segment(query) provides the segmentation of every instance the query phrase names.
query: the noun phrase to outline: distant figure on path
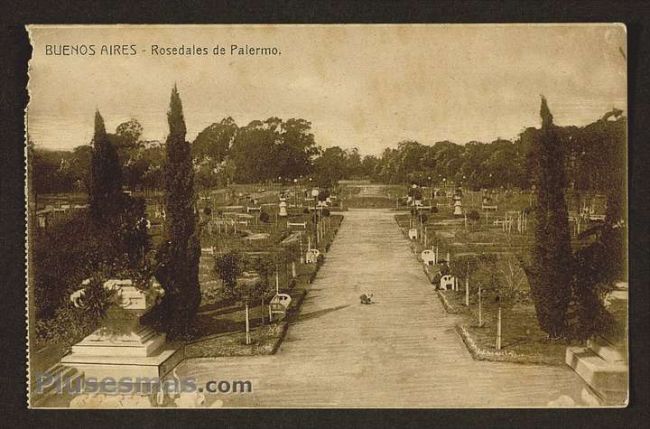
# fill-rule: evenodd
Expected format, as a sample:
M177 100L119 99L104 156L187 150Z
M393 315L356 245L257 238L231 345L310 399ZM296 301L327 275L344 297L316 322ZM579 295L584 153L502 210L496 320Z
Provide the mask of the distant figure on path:
M360 296L360 300L361 304L365 304L368 305L374 303L372 302L373 294L371 293L369 294L363 294Z

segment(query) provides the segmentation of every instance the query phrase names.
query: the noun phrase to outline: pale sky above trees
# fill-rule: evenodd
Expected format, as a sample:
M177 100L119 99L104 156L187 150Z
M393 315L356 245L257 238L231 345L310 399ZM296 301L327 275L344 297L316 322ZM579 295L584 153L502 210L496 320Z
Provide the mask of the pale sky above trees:
M211 123L231 115L239 125L273 116L285 119L296 117L311 121L317 144L324 146L358 147L363 154L376 154L406 138L428 144L447 139L460 144L473 140L488 142L498 137L512 139L527 126L539 126L539 94L545 94L557 125L585 125L617 106L627 113L626 38L624 27L617 25L489 25L257 26L164 27L148 26L103 27L72 27L36 26L30 28L34 51L30 66L28 130L31 139L41 148L68 149L91 142L95 109L102 111L109 133L123 121L136 117L144 127L143 139L164 141L168 130L166 115L170 90L176 82L183 102L189 141ZM279 48L281 55L273 56L151 56L150 45L166 46L224 46L229 53L231 44ZM137 44L137 56L45 56L45 44L116 44Z

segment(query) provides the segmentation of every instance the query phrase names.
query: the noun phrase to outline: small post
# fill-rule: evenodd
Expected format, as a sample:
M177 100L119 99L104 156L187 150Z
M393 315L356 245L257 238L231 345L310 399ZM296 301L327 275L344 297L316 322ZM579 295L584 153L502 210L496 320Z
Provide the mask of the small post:
M246 300L245 303L245 314L246 334L246 343L247 345L251 344L250 330L249 317L249 309L248 300Z
M465 285L465 306L469 307L469 273L466 278Z
M500 304L499 304L497 316L497 331L496 344L496 348L497 350L501 350L501 321L502 320L501 313L501 308Z
M277 265L276 266L275 280L276 288L276 294L279 294L279 273Z
M482 304L481 291L481 287L479 287L478 290L478 326L481 327L483 326L482 315Z

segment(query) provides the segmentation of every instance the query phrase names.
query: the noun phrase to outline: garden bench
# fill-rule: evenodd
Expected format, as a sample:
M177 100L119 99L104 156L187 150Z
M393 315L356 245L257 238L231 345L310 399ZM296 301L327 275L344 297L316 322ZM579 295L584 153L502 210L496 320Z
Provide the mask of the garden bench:
M294 227L301 227L304 229L306 229L307 222L287 222L287 227L289 228L293 226Z
M457 290L456 278L450 275L445 275L441 277L440 282L440 289L445 290L451 289L452 290Z
M269 311L269 318L271 322L273 319L273 314L281 314L285 316L288 308L292 300L291 295L278 293L271 300L268 307Z
M410 240L416 240L418 237L418 232L416 228L410 228L408 232L408 236Z
M422 260L425 265L434 265L435 263L435 252L429 249L427 249L421 252L421 256Z
M207 247L205 248L201 248L201 253L203 254L207 254L214 255L215 253L215 248L213 247Z
M317 263L320 252L318 249L311 249L306 252L306 256L305 260L306 264Z
M489 210L496 211L498 210L498 206L496 205L486 205L482 204L481 208L483 209L481 210L487 211Z

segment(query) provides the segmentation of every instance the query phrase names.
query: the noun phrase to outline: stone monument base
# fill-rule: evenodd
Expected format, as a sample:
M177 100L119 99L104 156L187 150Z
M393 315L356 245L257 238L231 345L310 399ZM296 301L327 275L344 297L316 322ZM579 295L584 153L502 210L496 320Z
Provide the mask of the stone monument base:
M75 352L70 353L61 359L61 364L72 367L83 373L85 379L92 378L99 380L110 377L117 381L123 378L131 378L135 383L138 378L161 379L175 367L184 358L184 349L181 344L167 343L148 356L134 355L92 355Z
M61 358L61 364L67 367L71 367L83 374L84 380L92 378L98 383L107 378L111 378L121 383L156 384L184 358L183 344L167 343L165 334L157 332L149 326L141 324L142 318L152 309L156 302L156 294L135 288L130 280L111 279L104 283L104 288L115 292L115 302L107 310L101 327L71 347L71 353Z

